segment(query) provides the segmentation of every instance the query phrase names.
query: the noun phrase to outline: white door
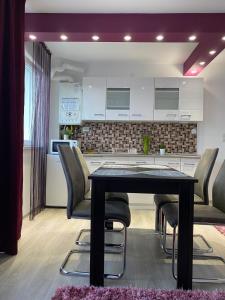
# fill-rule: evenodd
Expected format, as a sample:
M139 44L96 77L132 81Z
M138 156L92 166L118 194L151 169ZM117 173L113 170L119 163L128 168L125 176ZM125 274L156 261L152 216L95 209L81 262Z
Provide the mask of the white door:
M106 92L106 80L105 78L97 77L88 77L83 79L83 108L82 106L83 112L83 120L105 120L105 116Z
M154 82L153 78L144 78L142 79L136 78L131 80L130 101L130 120L144 121L148 121L153 120L154 95Z

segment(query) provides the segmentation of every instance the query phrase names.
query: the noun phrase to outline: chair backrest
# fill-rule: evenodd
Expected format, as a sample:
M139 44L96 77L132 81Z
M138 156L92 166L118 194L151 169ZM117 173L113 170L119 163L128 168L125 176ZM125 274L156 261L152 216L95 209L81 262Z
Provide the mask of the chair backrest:
M74 153L75 157L79 163L82 170L83 175L84 179L85 189L85 194L87 194L90 190L91 186L90 179L89 181L88 177L90 174L88 166L81 151L79 147L73 147L72 149Z
M212 196L212 202L213 206L219 209L225 213L225 161L224 161L215 180L213 185Z
M78 165L73 153L72 149L68 146L64 145L58 145L59 156L61 161L64 172L66 179L68 192L67 209L67 217L70 218L72 214L75 209L77 204L84 200L84 184L83 175L81 171L80 166Z
M209 181L215 162L219 150L220 149L217 148L213 149L206 149L201 158L200 161L197 166L194 176L198 181L195 185L195 186L194 190L196 195L200 197L203 201L203 204L207 205L209 204L209 200L208 189Z

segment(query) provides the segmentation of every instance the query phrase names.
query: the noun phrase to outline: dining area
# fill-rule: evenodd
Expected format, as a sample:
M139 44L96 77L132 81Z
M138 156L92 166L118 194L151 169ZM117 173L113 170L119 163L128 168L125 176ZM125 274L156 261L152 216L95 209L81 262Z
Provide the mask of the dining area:
M223 195L223 179L225 175L225 167L222 166L216 178L213 189L213 202L209 204L208 187L210 178L219 149L206 149L199 162L193 177L183 173L165 165L115 164L105 163L90 175L89 170L83 155L78 147L58 146L59 154L66 179L68 192L67 218L83 219L90 220L90 229L82 230L75 242L77 248L71 250L61 265L60 272L65 275L84 276L89 277L89 284L93 286L103 286L108 284L108 279L116 279L120 281L130 266L135 271L138 267L127 265L126 257L129 252L129 234L134 235L129 228L132 219L132 215L129 205L129 198L127 193L137 193L154 194L154 200L156 208L155 215L151 214L151 221L155 226L154 230L148 229L144 235L133 237L132 246L136 241L145 251L146 260L149 255L150 265L154 263L154 254L149 248L149 252L146 256L147 247L145 237L149 235L152 245L157 248L155 260L157 260L157 251L162 251L165 257L166 265L170 264L170 271L169 276L174 277L174 288L191 290L193 282L224 283L221 274L207 277L201 275L197 279L193 274L193 265L196 259L204 261L217 260L224 264L223 258L213 253L213 248L205 235L193 235L194 224L209 225L224 225L225 215ZM90 257L88 271L71 271L66 268L71 255L84 253ZM108 253L118 255L118 253L122 255L120 272L112 274L105 270L105 259ZM105 238L108 233L119 234L123 238L120 242L114 243ZM82 235L88 233L89 241L83 242ZM167 231L168 223L171 227L173 235ZM134 259L129 259L129 264L138 262ZM196 238L201 240L201 246L197 245ZM147 272L145 266L141 272ZM169 238L172 242L167 245ZM114 224L120 223L119 227ZM157 268L161 268L160 263Z

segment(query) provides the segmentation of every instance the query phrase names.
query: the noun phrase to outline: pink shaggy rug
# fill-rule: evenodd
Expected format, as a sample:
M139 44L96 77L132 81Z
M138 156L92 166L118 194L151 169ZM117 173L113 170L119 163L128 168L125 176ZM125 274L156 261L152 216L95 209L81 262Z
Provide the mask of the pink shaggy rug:
M205 291L197 290L193 291L173 290L160 290L150 289L128 288L107 288L85 287L79 287L70 286L57 289L56 294L52 298L52 300L225 300L225 291Z
M225 226L215 226L215 227L218 231L224 235L225 235Z

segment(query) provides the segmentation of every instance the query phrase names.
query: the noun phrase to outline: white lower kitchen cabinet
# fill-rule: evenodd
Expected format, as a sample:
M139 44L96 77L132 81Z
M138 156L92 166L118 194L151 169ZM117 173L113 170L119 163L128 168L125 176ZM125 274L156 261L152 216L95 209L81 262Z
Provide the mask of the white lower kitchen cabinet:
M85 155L86 160L91 174L104 163L113 164L133 164L141 166L152 165L152 164L165 165L183 172L189 175L193 176L197 165L200 159L196 158L164 157L159 157L143 156L139 157L138 155L134 156L129 155L119 156L107 155L97 156ZM59 207L66 207L67 203L67 187L65 178L60 159L58 155L50 155L50 153L47 157L47 176L46 199L46 206ZM154 209L153 199L153 195L149 194L135 194L129 193L130 208L143 209Z
M66 207L67 203L67 188L65 176L62 167L59 155L49 155L51 154L47 155L47 171L46 192L46 206L62 207Z
M165 165L175 169L179 171L180 171L180 158L174 158L160 157L156 157L155 160L155 164L158 165Z
M200 159L190 158L181 158L181 172L182 172L191 176L194 176L194 173L198 164Z

